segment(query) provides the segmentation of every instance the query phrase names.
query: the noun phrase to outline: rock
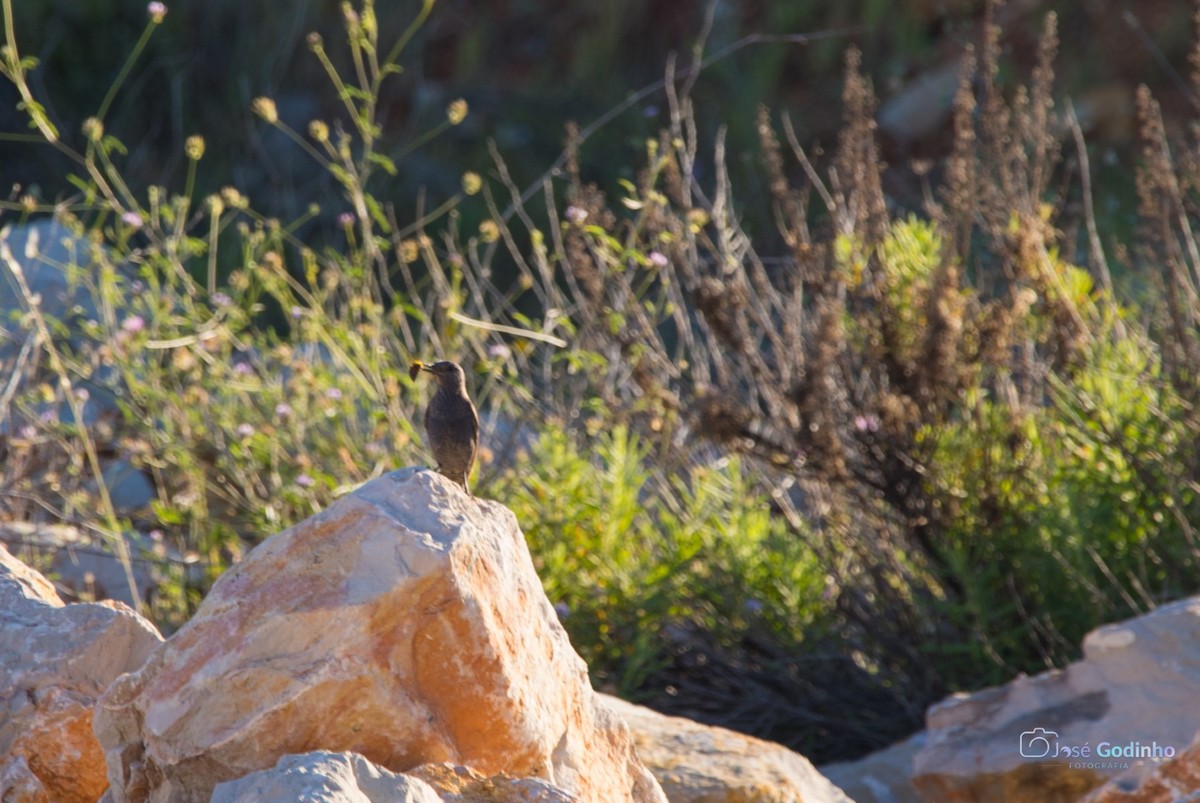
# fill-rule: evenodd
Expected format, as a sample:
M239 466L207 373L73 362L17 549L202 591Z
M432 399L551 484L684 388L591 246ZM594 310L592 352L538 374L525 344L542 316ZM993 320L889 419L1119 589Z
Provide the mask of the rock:
M818 803L825 802L850 803L850 798L819 773L806 758L780 745L721 728L704 725L682 718L667 716L616 698L602 695L603 704L625 721L632 731L639 755L655 776L671 803L760 803L791 802Z
M42 218L23 224L6 226L0 229L0 255L6 249L18 265L29 291L40 298L39 308L47 315L58 320L87 318L96 316L96 305L91 292L81 281L71 279L71 269L86 271L93 265L91 245L86 238L79 238L53 218ZM4 313L25 308L19 282L12 276L12 266L7 259L0 258L0 310ZM0 346L0 355L9 356L19 349L19 342Z
M1200 788L1200 738L1196 738L1186 749L1151 770L1118 777L1095 790L1083 799L1085 803L1171 803L1196 799L1196 790Z
M110 546L80 528L64 525L15 521L0 523L0 541L21 558L43 565L43 560L49 564L48 571L57 578L58 587L68 598L113 599L132 606L133 600L125 568ZM156 548L147 537L130 533L126 539L132 559L131 566L135 585L142 601L148 599L158 584L159 578L152 562L137 556L145 554Z
M424 781L437 791L442 801L469 803L497 801L501 803L572 803L578 799L540 779L524 778L514 778L504 775L488 777L463 766L446 764L424 764L405 774Z
M881 104L877 117L879 128L882 133L907 146L936 132L945 129L952 116L954 101L964 66L961 56L928 70L912 80Z
M392 773L373 764L358 754L319 751L300 755L289 755L280 758L273 769L257 771L239 779L218 784L212 795L212 803L274 803L278 801L320 800L326 803L359 803L363 801L395 801L399 803L440 803L441 798L434 789L422 780Z
M281 756L319 750L352 751L395 773L426 763L462 763L484 774L542 779L583 801L664 801L661 790L636 757L626 725L595 700L583 661L574 651L542 589L514 515L498 503L472 499L436 472L406 469L369 482L314 517L261 543L216 583L191 621L156 651L143 669L114 683L97 707L95 728L105 749L114 801L201 801L221 782L274 766Z
M857 803L919 803L922 799L912 785L913 757L925 746L926 734L922 731L900 742L856 760L822 766L818 770Z
M927 799L1031 801L1077 800L1089 791L1120 774L1124 785L1136 784L1164 760L1184 751L1200 727L1195 701L1200 695L1200 597L1170 604L1133 620L1096 629L1083 640L1083 659L1066 667L1031 677L1022 676L1003 687L953 697L930 708L927 714L927 744L914 758L914 785ZM1113 750L1144 753L1145 757L1113 756Z
M104 464L102 475L115 511L119 515L128 515L148 508L157 497L154 485L146 474L127 460L115 459Z
M542 781L532 779L486 778L464 767L449 765L421 765L408 773L396 774L377 766L358 754L319 751L300 755L282 756L273 769L256 772L239 779L218 784L212 796L212 803L275 803L279 801L319 800L328 803L427 803L491 801L498 803L571 803L572 797Z
M140 666L162 639L152 625L123 604L113 602L64 605L48 581L0 547L0 800L10 803L17 801L52 801L56 803L94 803L107 786L103 751L92 730L93 704L115 678Z
M64 325L67 336L59 347L78 348L83 341L80 323L97 318L97 305L92 290L80 277L94 275L99 269L96 255L102 252L86 237L77 237L68 228L52 218L42 218L31 222L0 227L0 317L7 320L10 313L25 310L28 306L12 268L15 262L31 294L38 298L38 307L45 316ZM32 330L15 337L0 338L0 370L6 378L11 377L15 390L33 379L29 371L44 360L37 359L36 336ZM117 398L112 391L85 380L76 380L77 389L87 389L90 395L83 407L83 421L89 425L104 415L118 412ZM67 422L75 420L69 404L62 403L41 409L56 420ZM7 416L0 424L0 433L7 433L10 422ZM128 273L127 266L117 266L117 270Z

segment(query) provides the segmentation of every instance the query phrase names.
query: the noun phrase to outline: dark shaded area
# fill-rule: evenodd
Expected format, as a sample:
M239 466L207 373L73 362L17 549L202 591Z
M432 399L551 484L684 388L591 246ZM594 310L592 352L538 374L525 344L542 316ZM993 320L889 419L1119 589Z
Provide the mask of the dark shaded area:
M461 0L441 1L407 53L407 71L386 86L382 119L401 174L375 190L410 216L422 187L432 204L455 191L463 170L486 171L491 165L485 142L494 140L519 182L533 182L561 150L565 121L591 122L637 89L660 79L671 53L685 67L710 9L708 3L620 0L602 5L513 0L481 6ZM106 128L130 148L126 172L134 187L158 183L177 189L185 161L182 141L192 133L204 134L209 146L197 189L202 194L233 183L264 211L291 220L317 200L329 220L341 209L331 182L292 143L254 118L249 102L260 94L276 99L282 119L302 133L312 118L336 122L343 110L304 38L319 30L339 67L348 68L340 3L323 0L269 6L222 1L173 4L107 117ZM919 203L919 186L908 169L909 160L940 156L949 144L949 101L964 45L977 40L984 6L980 0L822 3L747 2L715 2L705 55L713 55L748 35L847 32L801 44L758 43L740 49L707 69L695 88L698 124L709 143L720 126L728 126L731 168L754 198L758 182L740 167L757 167L753 112L758 102L791 114L802 142L832 142L838 126L842 52L851 42L859 46L880 98L879 129L892 170L888 189L904 204ZM1045 12L1057 10L1063 35L1058 92L1071 96L1094 145L1123 149L1134 132L1134 88L1148 82L1171 118L1189 105L1183 89L1191 31L1188 3L1012 2L998 14L1013 72L1028 72ZM81 142L80 124L96 109L145 23L145 9L135 4L114 9L99 0L15 4L21 51L42 61L32 83L69 141ZM611 185L645 138L654 136L665 118L666 102L661 92L634 106L598 133L583 152L583 172ZM5 187L35 188L46 201L71 193L63 178L69 165L45 146L0 141ZM407 157L399 155L407 142L442 121L448 102L461 95L473 110L466 123ZM0 132L25 131L14 89L0 85ZM392 42L418 8L409 2L399 11L380 9L381 42ZM1127 173L1115 168L1105 179L1119 202L1131 183Z

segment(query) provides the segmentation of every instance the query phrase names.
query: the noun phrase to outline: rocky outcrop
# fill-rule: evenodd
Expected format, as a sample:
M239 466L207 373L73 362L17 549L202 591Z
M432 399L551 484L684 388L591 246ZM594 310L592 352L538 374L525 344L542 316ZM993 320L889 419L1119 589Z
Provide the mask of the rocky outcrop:
M1121 775L1120 789L1136 788L1165 761L1180 756L1200 729L1200 711L1194 703L1200 696L1200 597L1169 604L1141 617L1092 631L1083 642L1083 659L1064 669L1018 679L1005 686L950 698L927 712L927 744L914 758L913 784L927 800L1074 801L1109 780Z
M234 781L224 782L216 786L211 803L269 803L316 800L327 803L469 803L492 801L499 803L570 803L570 796L542 781L502 777L486 778L464 767L447 765L423 765L407 773L396 774L375 765L358 754L319 752L282 757L272 769L256 772Z
M806 758L780 745L721 728L704 725L682 718L667 716L613 697L603 696L603 704L627 722L633 733L639 755L654 774L671 803L849 803L850 798L816 770Z
M105 791L106 781L104 754L92 731L93 703L115 678L141 666L162 639L152 625L123 604L114 602L64 605L51 584L0 546L0 799L10 803L18 801L52 801L56 803L93 803Z
M542 590L514 515L497 503L473 499L437 473L410 469L387 475L338 500L324 512L262 543L216 583L193 619L153 654L144 668L115 682L98 704L95 727L105 750L114 801L206 801L216 785L274 765L282 756L319 750L354 752L395 773L426 763L461 763L483 774L542 779L583 801L664 801L660 788L636 757L627 728L613 712L597 703L582 659L575 653Z

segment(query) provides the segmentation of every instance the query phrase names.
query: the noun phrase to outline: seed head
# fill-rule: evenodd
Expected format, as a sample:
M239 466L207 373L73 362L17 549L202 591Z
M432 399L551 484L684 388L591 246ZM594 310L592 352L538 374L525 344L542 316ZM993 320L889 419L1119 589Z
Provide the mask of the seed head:
M268 123L273 125L278 123L278 114L276 105L273 99L263 96L253 99L252 106L253 111Z

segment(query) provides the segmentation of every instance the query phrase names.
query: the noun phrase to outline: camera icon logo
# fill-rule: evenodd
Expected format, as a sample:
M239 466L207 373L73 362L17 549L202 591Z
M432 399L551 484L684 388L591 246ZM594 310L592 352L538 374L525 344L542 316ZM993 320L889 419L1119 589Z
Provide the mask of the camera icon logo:
M1021 733L1019 747L1021 757L1037 759L1049 757L1057 753L1057 747L1058 733L1039 727Z

